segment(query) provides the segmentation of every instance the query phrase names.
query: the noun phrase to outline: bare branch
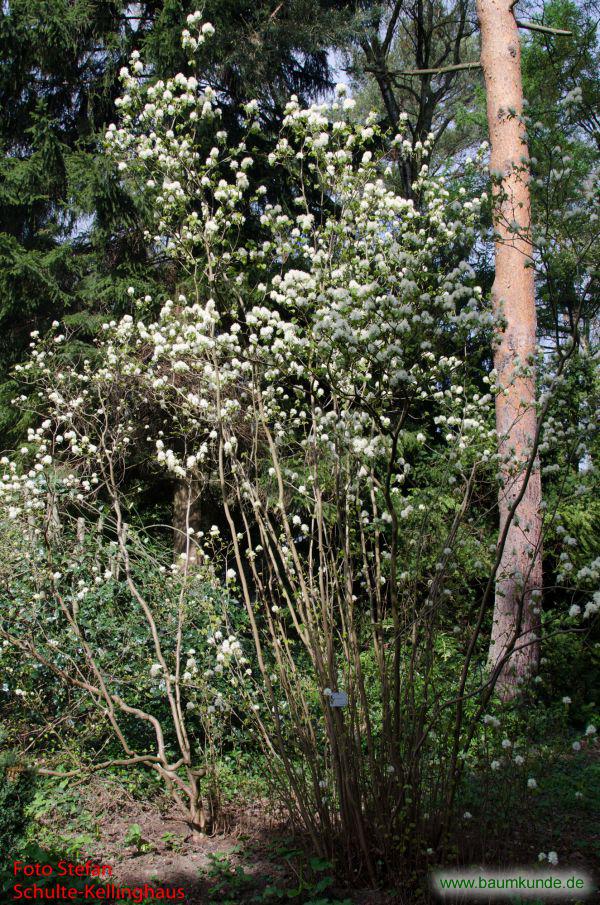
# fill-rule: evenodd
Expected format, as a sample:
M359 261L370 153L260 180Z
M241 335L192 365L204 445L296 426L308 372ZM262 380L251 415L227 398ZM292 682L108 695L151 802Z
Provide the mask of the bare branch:
M516 22L518 27L532 31L558 36L572 36L573 32L569 30L554 28L530 21L526 21L517 19Z
M390 71L390 74L408 76L419 76L436 75L451 72L481 68L480 61L464 62L443 67L411 70L396 70Z
M101 771L112 767L123 766L130 766L142 764L150 764L161 763L161 758L150 755L141 755L125 759L112 759L101 763L90 765L83 769L64 771L54 770L46 768L37 768L37 772L41 775L52 776L63 778L84 775L89 773Z
M392 42L398 20L402 7L402 0L397 0L396 4L389 21L386 35L381 48L383 53L387 54Z

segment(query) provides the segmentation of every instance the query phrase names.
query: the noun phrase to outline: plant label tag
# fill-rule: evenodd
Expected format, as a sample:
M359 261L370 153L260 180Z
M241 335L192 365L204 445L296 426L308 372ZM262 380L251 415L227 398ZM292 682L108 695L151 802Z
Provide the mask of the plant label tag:
M346 707L348 703L348 696L346 692L332 692L329 698L329 702L331 707Z

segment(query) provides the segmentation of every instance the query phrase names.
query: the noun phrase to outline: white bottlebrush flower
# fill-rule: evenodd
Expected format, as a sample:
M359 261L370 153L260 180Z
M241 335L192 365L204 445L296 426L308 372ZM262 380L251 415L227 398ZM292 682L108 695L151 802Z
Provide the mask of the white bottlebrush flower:
M496 728L500 725L500 721L495 717L489 714L485 714L483 718L484 724L492 726Z
M533 790L537 788L538 786L537 782L535 778L530 777L527 781L527 786L528 788Z

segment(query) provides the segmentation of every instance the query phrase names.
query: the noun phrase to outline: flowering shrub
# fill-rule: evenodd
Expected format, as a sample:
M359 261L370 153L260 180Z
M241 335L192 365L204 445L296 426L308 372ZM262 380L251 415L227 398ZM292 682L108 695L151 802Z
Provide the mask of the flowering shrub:
M182 271L181 293L152 318L152 298L135 298L139 314L106 325L95 356L74 366L61 363L59 325L47 341L35 338L31 361L21 372L45 417L22 451L22 463L6 461L2 492L11 573L24 563L23 588L4 621L4 640L87 697L112 727L129 763L145 763L160 774L196 825L205 827L212 804L203 800L202 787L219 735L220 711L237 711L264 748L270 781L294 820L309 833L316 850L374 878L378 859L400 866L444 845L465 766L481 763L477 741L500 669L485 673L486 622L505 537L492 542L498 466L494 420L495 373L481 373L494 324L465 252L475 243L481 198L468 199L429 174L425 141L414 201L399 197L385 182L395 159L411 152L400 133L387 147L373 119L355 125L348 119L352 104L341 87L335 103L303 109L291 99L279 140L260 164L289 179L296 190L293 210L268 202L267 184L254 185L250 175L262 144L255 103L247 105L248 138L232 149L219 125L218 93L189 76L148 84L138 54L123 74L122 125L109 128L106 142L121 171L152 198L157 219L147 238L175 259ZM188 498L184 553L174 565L146 554L145 533L126 497L128 472L139 461L178 480ZM215 479L219 488L223 524L202 532L191 525L196 496ZM136 664L115 663L94 633L99 599L89 606L91 587L102 587L105 627ZM490 768L525 764L500 731ZM135 751L125 726L126 715L149 729L144 751ZM212 31L193 16L183 42L193 51ZM558 358L549 376L549 401L569 362ZM261 239L246 239L244 226L249 217L260 219ZM78 537L77 519L85 520L85 538Z
M121 522L121 498L117 490L108 506L100 497L111 488L83 472L67 474L65 469L31 471L23 477L10 467L2 489L13 501L1 538L3 552L2 579L11 583L3 607L2 656L5 692L24 705L35 738L41 739L50 732L67 741L77 734L74 775L78 770L76 750L84 739L91 750L107 735L113 738L105 754L90 764L92 770L113 766L144 765L157 773L192 824L203 829L210 824L215 811L214 763L227 718L223 696L223 667L206 644L207 634L220 634L223 592L206 573L200 575L170 561L170 550L158 547L145 530Z

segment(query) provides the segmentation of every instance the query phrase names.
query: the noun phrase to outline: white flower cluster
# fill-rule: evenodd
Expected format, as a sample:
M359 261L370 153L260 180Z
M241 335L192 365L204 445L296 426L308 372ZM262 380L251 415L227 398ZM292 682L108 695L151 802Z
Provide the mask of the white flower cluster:
M202 12L198 10L188 15L186 20L188 28L184 29L182 33L182 46L186 49L196 52L201 45L209 38L213 36L215 32L214 26L209 22L202 22Z
M242 647L240 642L235 635L231 635L219 641L216 636L208 639L210 643L215 644L215 658L217 665L216 670L221 671L223 668L231 665L232 661L236 661L241 665L245 665L248 661L243 655Z

